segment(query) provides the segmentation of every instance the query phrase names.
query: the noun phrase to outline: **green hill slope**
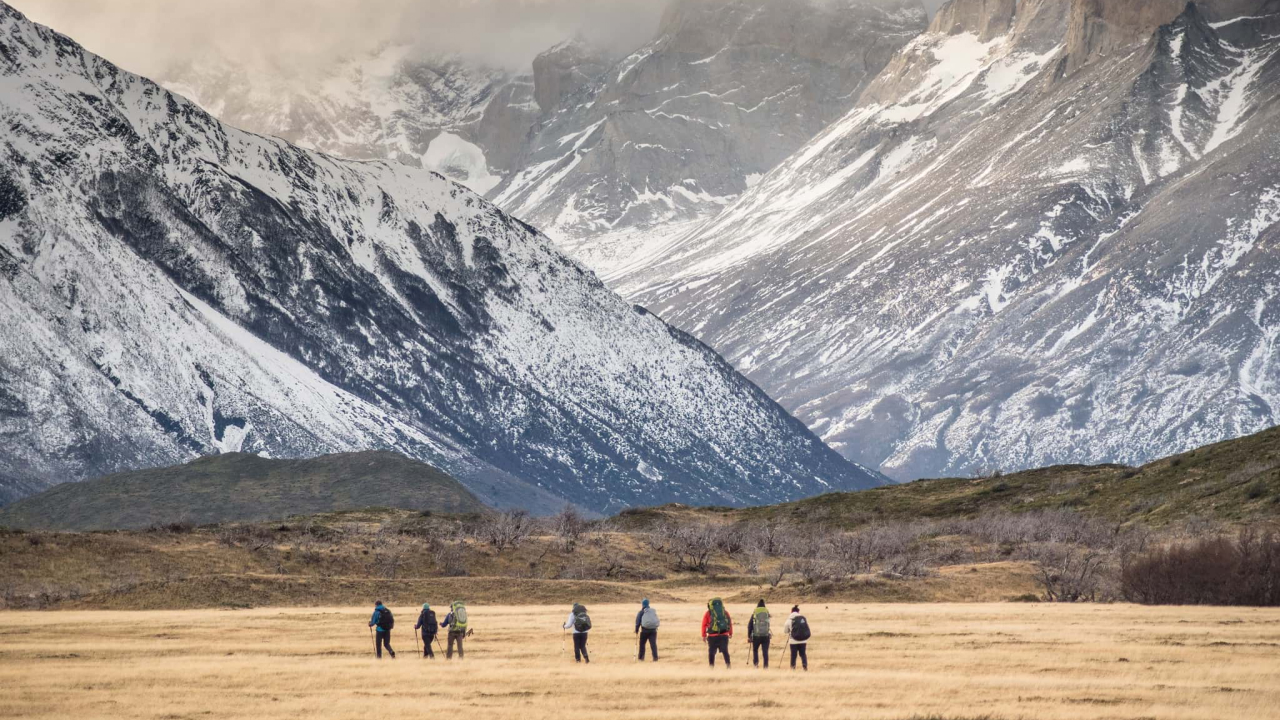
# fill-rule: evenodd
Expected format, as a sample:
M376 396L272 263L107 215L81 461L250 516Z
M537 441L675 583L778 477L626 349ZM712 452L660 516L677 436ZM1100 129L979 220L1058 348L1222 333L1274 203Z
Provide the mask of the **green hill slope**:
M726 521L775 519L849 527L876 521L966 517L989 512L1014 512L1067 508L1119 522L1138 522L1155 528L1199 517L1217 522L1234 523L1280 519L1280 426L1258 434L1205 447L1136 468L1120 466L1058 466L984 478L957 478L926 480L856 492L828 494L785 504L744 509L665 507L625 511L618 519L627 527L641 527L666 517L714 516Z
M84 482L63 484L0 509L0 527L62 530L135 529L179 521L200 524L234 521L281 519L290 516L379 506L452 513L479 512L486 508L480 500L454 479L435 468L392 452L362 452L299 460L273 460L247 454L228 454L201 458L185 465L117 474Z

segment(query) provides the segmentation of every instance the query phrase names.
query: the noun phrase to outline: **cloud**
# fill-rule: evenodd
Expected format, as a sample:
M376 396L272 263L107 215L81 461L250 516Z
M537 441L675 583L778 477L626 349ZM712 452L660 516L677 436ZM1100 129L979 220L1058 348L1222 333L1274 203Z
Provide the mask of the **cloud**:
M458 54L495 66L526 70L535 54L577 33L596 43L625 53L649 40L656 30L664 4L661 0L9 0L13 5L36 21L50 26L125 68L148 75L161 75L174 64L206 53L304 66L319 60L364 53L389 42L413 44L424 53Z

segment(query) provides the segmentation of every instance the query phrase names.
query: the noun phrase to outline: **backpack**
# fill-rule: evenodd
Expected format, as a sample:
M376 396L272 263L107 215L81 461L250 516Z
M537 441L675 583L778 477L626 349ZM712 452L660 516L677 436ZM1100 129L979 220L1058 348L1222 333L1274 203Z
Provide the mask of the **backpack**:
M467 630L467 613L465 605L459 601L451 604L452 624L450 627L451 632L463 632Z
M642 629L651 631L658 629L660 622L655 610L651 607L647 607L642 611L640 624Z
M438 625L435 610L427 610L425 620L423 627L427 632L427 634L432 635L436 634Z
M810 628L805 617L801 615L797 615L792 621L791 634L791 639L795 641L807 641L811 636Z
M391 610L385 607L381 610L379 618L378 626L387 631L393 630L394 625L394 617Z
M769 611L765 608L756 608L753 612L753 636L761 639L770 637L770 621L771 617Z
M591 621L585 607L581 605L575 605L573 609L573 614L574 618L573 623L574 631L578 633L584 633L589 631L592 626Z
M723 634L728 632L731 628L729 617L720 598L714 598L708 604L708 608L710 615L710 621L708 632L712 634Z

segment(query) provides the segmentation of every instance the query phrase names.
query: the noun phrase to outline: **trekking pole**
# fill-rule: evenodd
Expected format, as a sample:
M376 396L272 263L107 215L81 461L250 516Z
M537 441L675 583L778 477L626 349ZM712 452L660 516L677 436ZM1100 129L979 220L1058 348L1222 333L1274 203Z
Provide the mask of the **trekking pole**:
M413 633L415 640L415 651L421 658L422 654L419 649L418 640L417 630L415 629Z

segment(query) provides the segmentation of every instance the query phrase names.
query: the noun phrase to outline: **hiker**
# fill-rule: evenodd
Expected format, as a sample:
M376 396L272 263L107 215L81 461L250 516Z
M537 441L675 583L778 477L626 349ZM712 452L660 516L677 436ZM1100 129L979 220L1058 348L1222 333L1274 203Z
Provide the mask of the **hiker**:
M790 666L793 671L796 667L797 656L802 660L804 672L808 670L807 653L807 643L811 634L807 619L801 614L798 606L793 606L791 613L784 626L784 633L789 641L790 651Z
M636 616L635 631L639 635L638 644L638 661L645 661L645 644L648 643L651 650L653 662L658 662L658 653L656 645L656 639L659 621L656 611L651 607L649 599L643 599L641 609Z
M573 645L575 662L581 662L590 663L587 647L588 634L592 626L586 607L575 602L562 629L566 630L573 629Z
M369 627L374 628L375 650L377 659L382 659L382 648L384 645L391 658L395 660L396 654L390 644L391 631L394 625L394 617L391 611L378 600L375 604L375 608L369 622Z
M416 624L415 625L415 630L420 629L422 639L424 644L423 655L424 658L435 658L432 646L437 634L438 626L436 615L434 611L430 609L429 603L424 603Z
M753 666L759 668L761 651L763 651L763 667L768 670L769 664L769 652L771 635L770 622L770 614L766 606L764 599L760 599L753 613L748 626L748 636L751 649Z
M715 667L715 658L718 650L723 656L726 669L730 668L729 642L733 634L732 620L724 606L722 599L717 597L712 599L708 604L708 609L702 621L702 637L708 648L709 665Z
M467 611L465 605L462 601L453 601L450 606L450 612L446 616L441 626L448 628L446 656L447 660L452 658L454 650L455 642L460 660L464 658L463 642L468 632L467 617Z

